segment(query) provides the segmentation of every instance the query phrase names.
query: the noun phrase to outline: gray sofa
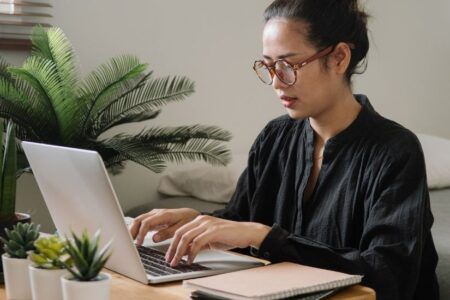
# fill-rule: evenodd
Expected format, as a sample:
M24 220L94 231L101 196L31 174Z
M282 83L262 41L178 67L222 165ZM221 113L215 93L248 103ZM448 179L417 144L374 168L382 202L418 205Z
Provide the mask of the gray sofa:
M444 189L440 190L434 190L430 192L431 207L435 220L432 230L433 237L437 251L439 256L439 260L437 269L437 273L440 285L441 299L450 299L450 189Z

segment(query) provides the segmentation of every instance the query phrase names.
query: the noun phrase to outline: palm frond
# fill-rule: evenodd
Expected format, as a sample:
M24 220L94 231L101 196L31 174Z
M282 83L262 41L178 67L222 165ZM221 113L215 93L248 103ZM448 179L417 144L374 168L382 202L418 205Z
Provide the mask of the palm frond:
M26 113L13 103L0 98L0 118L10 119L16 124L20 124L21 132L24 136L31 137L30 140L38 141L42 141L43 139L35 126L34 122L33 122L27 117Z
M47 30L40 26L36 26L33 30L31 39L32 41L32 52L34 56L39 56L55 63L56 68L61 86L66 89L66 99L75 99L74 95L78 82L75 55L71 43L60 28L54 27Z
M120 158L138 163L157 173L162 172L166 167L167 162L181 163L186 160L193 161L202 160L212 165L226 165L230 160L230 155L229 150L218 141L213 141L202 139L190 139L187 143L181 144L171 144L165 145L159 149L154 147L150 149L139 143L134 142L128 143L122 140L115 140L114 143L110 140L106 143L120 153Z
M200 160L215 166L225 166L230 162L231 158L230 152L223 144L218 141L201 139L193 139L184 144L172 144L168 146L168 151L154 155L152 158L159 158L163 160L177 163L181 163L185 160L195 161Z
M41 106L39 101L35 100L39 98L29 86L24 82L18 79L14 84L5 80L4 78L0 78L0 116L3 118L11 118L16 124L16 133L18 138L23 138L25 135L33 140L42 141L45 136L49 142L54 142L58 139L55 133L55 129L57 125L56 120Z
M13 81L11 76L8 71L8 69L10 66L2 56L0 56L0 78L2 78L10 82L12 82Z
M72 124L80 124L83 117L83 105L76 101L76 97L78 81L75 55L71 44L60 28L54 27L46 30L40 26L34 28L32 35L33 54L46 60L53 62L55 75L59 85L61 94L56 98L52 98L56 113L62 114L61 118L68 120ZM61 134L63 139L70 143L76 136L78 131L65 128L62 128ZM77 114L66 114L67 111L77 111Z
M154 111L163 105L170 102L183 100L188 96L192 94L195 90L194 82L185 77L175 77L171 78L170 76L149 81L144 87L143 87L125 95L111 102L95 116L92 123L92 127L88 129L92 137L97 137L103 132L112 127L125 122L129 119L133 119L138 115L141 121L145 120L143 112L148 111ZM153 116L150 112L148 116Z
M110 123L105 125L98 130L93 132L92 135L96 137L109 129L122 124L127 124L135 122L140 122L150 120L156 118L160 114L161 110L153 111L147 109L144 104L143 106L135 108L134 110L125 112L118 115L116 119L111 121Z
M195 125L186 126L168 127L156 127L144 130L139 133L135 138L136 139L143 143L147 141L158 144L161 143L173 143L177 142L182 143L190 139L207 139L221 141L230 141L232 137L231 133L216 126L212 126L202 125L197 124Z
M82 131L89 134L92 124L94 115L112 100L120 97L142 87L143 83L151 76L152 72L148 74L143 74L148 64L141 64L136 56L124 55L119 57L112 58L109 62L99 66L95 71L88 75L81 88L81 96L89 108L82 125Z
M48 31L41 26L39 25L34 27L31 34L32 50L32 55L37 56L39 56L45 59L52 60L53 56L51 51L48 37L47 32Z
M64 90L61 86L55 64L51 61L38 56L30 56L21 68L9 68L10 72L15 76L25 81L35 89L39 96L43 98L49 104L51 108L48 113L53 114L58 122L59 134L62 143L69 145L73 145L73 136L76 136L80 131L79 117L82 113L84 108L82 103L74 101L65 101L65 94Z
M25 62L22 67L12 67L8 69L9 71L14 77L26 82L33 88L39 97L45 101L46 108L50 109L47 113L51 113L58 120L58 116L54 107L53 98L60 98L61 93L55 72L55 68L52 61L36 56L30 56Z
M31 111L32 110L37 110L36 114L44 114L44 113L48 114L48 111L52 109L51 104L39 94L37 92L29 83L19 78L15 78L15 80L7 86L2 85L2 88L9 90L14 90L14 93L18 94L17 100L23 102L22 104L29 107ZM56 121L55 115L53 119Z
M123 93L124 89L128 89L132 86L127 82L139 76L145 71L147 64L141 64L137 57L129 55L122 55L122 56L111 58L109 62L101 65L94 71L88 75L81 87L81 95L87 96L84 98L89 99L90 109L87 116L86 123L89 119L91 114L95 115L97 110L105 105L118 93Z
M59 79L60 84L64 94L64 102L71 102L76 99L75 92L78 84L77 71L74 52L71 44L60 28L54 28L47 30L49 45L52 55L52 60L55 64Z
M108 107L110 106L110 103L113 103L119 99L126 97L131 94L143 88L148 80L153 75L151 70L148 74L143 73L138 75L137 77L124 81L122 85L118 88L110 93L109 95L111 98L108 104L104 104ZM90 111L89 115L86 115L86 121L85 119L83 130L87 134L92 138L96 138L105 130L99 131L98 127L99 119L99 115L105 108L98 108L96 112ZM88 94L83 96L89 98Z
M143 165L151 170L155 172L161 172L166 166L166 161L180 163L184 160L202 160L213 165L226 165L230 159L230 154L228 149L222 145L221 141L227 141L231 139L230 133L214 126L208 126L196 125L192 126L161 128L153 128L142 132L135 136L120 134L100 142L117 152L114 163L120 163L121 160L130 160Z

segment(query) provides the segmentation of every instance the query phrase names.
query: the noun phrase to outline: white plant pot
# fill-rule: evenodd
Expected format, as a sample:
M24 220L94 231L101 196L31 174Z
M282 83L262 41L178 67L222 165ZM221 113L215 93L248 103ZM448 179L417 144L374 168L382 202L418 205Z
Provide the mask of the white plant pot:
M68 275L61 277L61 281L63 293L63 299L66 300L109 300L110 296L111 276L106 273L100 273L99 276L102 279L94 281L86 281L84 282L73 279L72 275Z
M29 300L32 298L30 284L30 279L28 273L28 268L31 262L27 259L22 259L12 258L6 253L2 255L3 268L5 281L6 295L7 299L14 300Z
M61 277L70 273L66 270L56 269L51 270L47 269L41 269L30 265L29 268L29 273L31 285L32 297L33 300L59 300L63 299L61 282Z

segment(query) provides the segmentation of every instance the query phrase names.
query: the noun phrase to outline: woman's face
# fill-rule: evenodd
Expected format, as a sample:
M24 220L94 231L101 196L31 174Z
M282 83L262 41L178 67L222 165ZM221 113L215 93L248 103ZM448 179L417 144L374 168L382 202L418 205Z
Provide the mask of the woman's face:
M272 85L291 118L297 119L301 119L309 117L317 117L332 107L335 103L337 88L342 85L342 76L337 76L336 72L331 68L325 68L321 60L316 60L297 70L297 80L295 84L291 86L286 85L274 76ZM273 65L276 60L282 58L293 65L304 61L323 49L316 49L306 40L307 32L307 27L305 23L283 19L273 19L266 23L263 34L263 54L264 60L269 66Z

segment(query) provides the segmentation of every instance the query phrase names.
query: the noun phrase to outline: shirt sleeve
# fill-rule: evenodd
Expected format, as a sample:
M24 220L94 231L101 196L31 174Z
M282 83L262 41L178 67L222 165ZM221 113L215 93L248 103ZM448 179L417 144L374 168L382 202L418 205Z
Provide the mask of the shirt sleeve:
M378 299L411 299L414 294L420 271L421 258L425 239L429 237L429 230L433 221L429 206L429 197L427 187L423 154L419 145L415 149L395 158L383 158L384 162L365 202L363 231L358 248L338 248L317 242L306 237L295 235L275 224L259 248L257 255L273 262L291 261L307 265L349 273L364 275L363 283L375 289Z

